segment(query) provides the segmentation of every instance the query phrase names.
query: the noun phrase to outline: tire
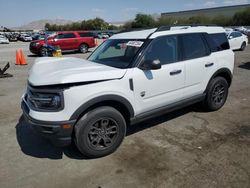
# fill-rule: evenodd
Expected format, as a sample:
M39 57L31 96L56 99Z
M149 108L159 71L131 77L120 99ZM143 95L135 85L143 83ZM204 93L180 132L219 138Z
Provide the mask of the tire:
M204 101L204 106L206 110L210 111L214 111L218 110L225 104L228 94L228 83L225 78L221 77L215 77L215 78L211 80L208 86L207 91L206 97Z
M246 47L246 42L243 42L240 49L242 51L244 51Z
M43 57L47 57L48 55L47 49L45 47L41 47L39 51L39 56Z
M96 158L105 156L112 153L119 147L123 140L126 134L126 123L124 118L119 111L111 107L103 106L104 107L99 107L88 112L79 119L75 126L75 142L77 147L81 153L85 156L89 158Z
M88 52L88 48L89 48L87 44L81 44L79 48L79 51L82 53L87 53Z

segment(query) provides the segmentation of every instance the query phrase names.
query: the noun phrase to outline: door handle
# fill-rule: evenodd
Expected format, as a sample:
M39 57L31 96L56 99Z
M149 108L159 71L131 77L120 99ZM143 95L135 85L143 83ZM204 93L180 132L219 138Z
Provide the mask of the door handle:
M210 67L214 65L214 63L208 63L204 65L206 66L204 67Z
M175 71L171 71L170 74L171 76L179 74L183 71L181 70L173 70Z

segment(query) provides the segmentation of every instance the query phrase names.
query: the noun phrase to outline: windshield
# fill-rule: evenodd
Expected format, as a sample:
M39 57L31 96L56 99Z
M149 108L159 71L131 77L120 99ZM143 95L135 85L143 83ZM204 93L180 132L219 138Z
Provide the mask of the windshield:
M111 39L106 41L94 51L88 59L88 60L101 64L114 67L117 68L127 68L133 60L139 49L140 49L144 42L144 40L115 39Z

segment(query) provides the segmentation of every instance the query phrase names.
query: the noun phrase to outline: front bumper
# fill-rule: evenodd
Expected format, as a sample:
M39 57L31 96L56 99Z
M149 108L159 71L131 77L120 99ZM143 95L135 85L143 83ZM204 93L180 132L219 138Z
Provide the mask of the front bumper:
M72 141L72 136L74 124L76 123L76 120L67 121L59 122L52 122L37 120L32 118L29 114L29 109L27 105L23 100L21 104L21 105L23 112L23 114L26 120L31 126L33 130L34 130L42 136L48 139L56 146L62 147L70 145Z

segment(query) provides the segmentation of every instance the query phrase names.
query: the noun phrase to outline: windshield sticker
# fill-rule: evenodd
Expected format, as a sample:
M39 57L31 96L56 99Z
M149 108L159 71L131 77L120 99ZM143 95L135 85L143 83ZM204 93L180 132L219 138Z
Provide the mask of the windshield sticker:
M127 46L140 47L142 46L144 42L140 41L129 41L127 44Z

